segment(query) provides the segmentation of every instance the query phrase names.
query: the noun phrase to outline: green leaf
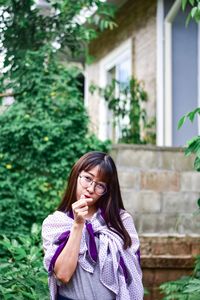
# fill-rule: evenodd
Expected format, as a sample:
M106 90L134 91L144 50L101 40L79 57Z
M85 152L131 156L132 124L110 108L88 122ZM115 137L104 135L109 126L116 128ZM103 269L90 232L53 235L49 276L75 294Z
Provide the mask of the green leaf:
M189 13L186 19L186 26L187 28L191 19L191 13Z
M194 166L195 170L199 172L200 172L200 158L198 157L195 158Z
M182 10L185 10L187 2L189 1L187 0L182 0Z
M118 27L117 23L113 21L109 21L108 26L110 30L113 30L114 28Z
M181 118L178 123L178 129L180 129L185 122L188 117L191 122L195 121L194 120L194 117L198 114L200 114L200 109L199 107L197 108L193 111L190 112L182 117Z
M183 125L185 123L186 117L184 114L183 118L182 116L178 123L178 129L180 129Z
M191 12L191 16L193 19L198 9L196 8L198 7L194 7L195 8L192 8Z
M194 110L192 113L191 111L188 115L189 120L192 122L194 121L195 114Z
M195 0L189 0L190 4L193 6L194 6Z

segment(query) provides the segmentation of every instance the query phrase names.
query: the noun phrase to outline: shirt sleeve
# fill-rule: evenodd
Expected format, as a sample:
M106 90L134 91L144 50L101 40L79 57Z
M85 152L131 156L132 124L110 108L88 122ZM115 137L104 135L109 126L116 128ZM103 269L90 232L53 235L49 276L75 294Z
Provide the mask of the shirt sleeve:
M136 269L140 278L142 279L141 261L140 258L140 243L137 231L136 230L132 216L127 212L123 212L121 216L123 224L124 224L125 228L129 234L131 238L132 244L130 248L128 250L135 264Z
M121 218L124 226L127 231L129 234L131 238L132 244L132 248L133 248L135 253L137 252L140 246L140 244L138 234L136 230L132 216L127 212L123 211L121 214Z
M43 221L42 226L42 238L44 254L44 266L47 272L52 258L58 246L54 243L55 241L60 235L71 227L69 223L68 225L67 219L64 213L60 212L55 212L54 214L50 215Z
M127 249L127 250L129 254L129 260L126 261L126 265L129 271L132 275L132 285L131 283L130 288L129 292L131 296L131 299L136 299L138 300L143 299L144 291L142 281L142 272L140 262L140 244L138 234L136 230L132 216L128 213L124 212L121 217L124 225L131 238L132 243L131 247Z

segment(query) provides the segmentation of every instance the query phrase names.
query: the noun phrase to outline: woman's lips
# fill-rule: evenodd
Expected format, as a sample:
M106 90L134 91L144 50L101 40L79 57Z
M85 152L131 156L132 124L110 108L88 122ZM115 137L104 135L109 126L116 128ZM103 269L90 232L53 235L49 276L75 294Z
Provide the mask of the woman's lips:
M89 195L84 195L86 199L87 198L91 198L91 196Z

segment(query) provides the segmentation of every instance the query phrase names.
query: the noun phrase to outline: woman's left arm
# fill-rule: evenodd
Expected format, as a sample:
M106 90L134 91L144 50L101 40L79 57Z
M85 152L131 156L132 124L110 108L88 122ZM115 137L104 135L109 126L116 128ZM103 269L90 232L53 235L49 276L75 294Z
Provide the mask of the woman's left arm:
M120 215L124 226L131 238L132 243L132 247L134 250L134 252L137 252L140 246L140 244L138 234L136 230L132 216L127 212L126 211L122 211Z
M142 272L140 262L140 244L138 234L136 230L132 216L128 213L124 211L121 215L121 217L122 221L125 228L129 234L131 238L132 243L131 247L127 249L128 256L126 261L126 255L125 253L126 266L130 273L133 279L133 284L131 290L132 299L136 299L139 300L143 299L144 294L144 290L142 280Z
M42 238L44 254L44 267L48 272L49 268L52 258L56 251L59 245L55 244L55 240L63 233L67 231L71 226L67 224L66 217L63 213L59 212L55 212L54 214L50 215L43 221L42 228Z

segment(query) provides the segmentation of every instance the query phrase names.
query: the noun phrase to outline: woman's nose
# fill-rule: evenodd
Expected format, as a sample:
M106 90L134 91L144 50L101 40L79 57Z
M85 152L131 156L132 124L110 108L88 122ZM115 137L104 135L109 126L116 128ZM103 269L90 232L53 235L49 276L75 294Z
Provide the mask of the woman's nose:
M91 182L91 183L87 188L87 190L91 193L93 193L95 189L95 182Z

